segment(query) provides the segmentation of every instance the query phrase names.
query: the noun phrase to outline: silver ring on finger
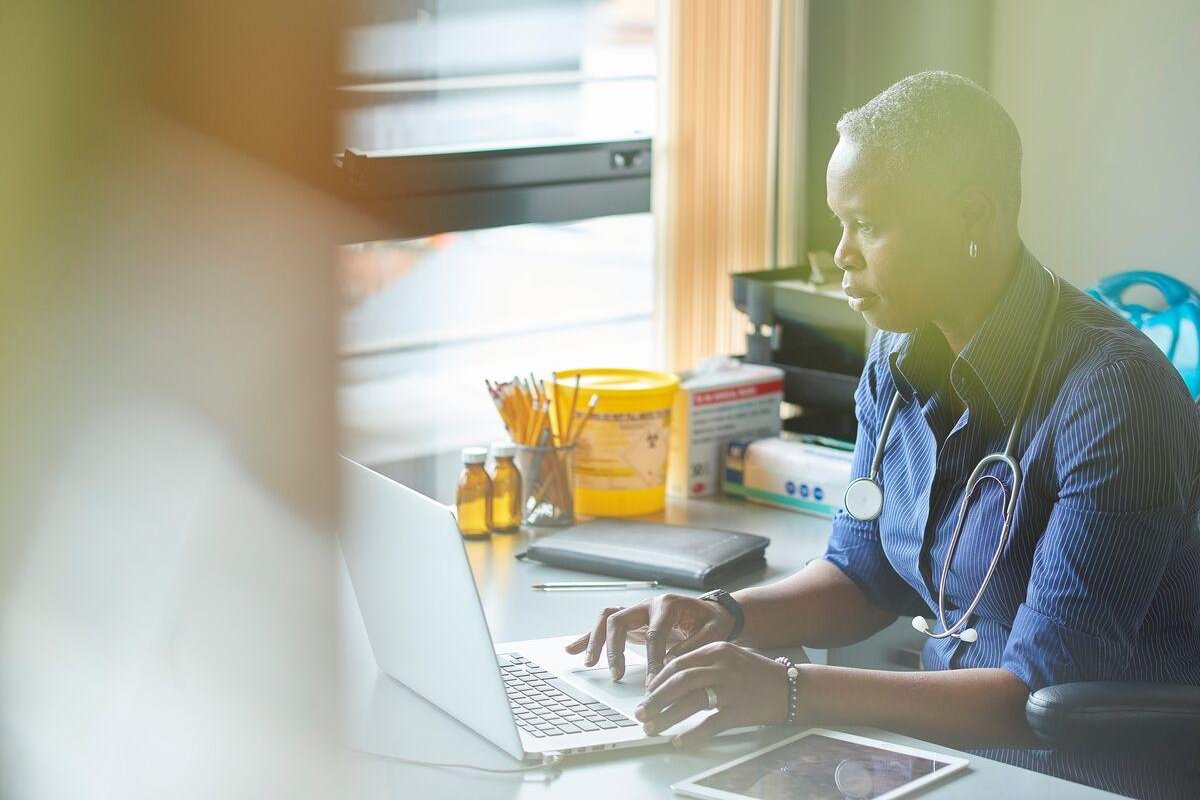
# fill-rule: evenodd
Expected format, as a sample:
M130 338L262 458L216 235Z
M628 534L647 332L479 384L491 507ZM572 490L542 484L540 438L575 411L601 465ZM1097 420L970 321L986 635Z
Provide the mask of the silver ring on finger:
M717 698L715 690L713 687L707 687L704 689L707 699L707 709L714 709L717 705Z

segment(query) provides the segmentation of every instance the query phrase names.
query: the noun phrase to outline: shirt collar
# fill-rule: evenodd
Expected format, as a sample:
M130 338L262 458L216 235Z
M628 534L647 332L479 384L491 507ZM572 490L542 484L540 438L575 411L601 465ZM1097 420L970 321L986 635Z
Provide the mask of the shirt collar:
M891 371L898 390L907 402L915 396L928 397L943 384L948 370L956 391L970 403L973 382L981 386L1005 425L1011 425L1016 417L1029 371L1039 367L1029 363L1045 320L1047 300L1052 290L1052 279L1028 250L1022 247L1018 265L1003 294L979 330L956 359L951 362L951 351L940 331L932 323L902 338L890 357ZM961 373L968 368L976 380L970 382Z
M898 345L890 354L889 365L897 390L905 402L912 402L915 398L922 404L942 385L952 360L952 354L944 337L936 326L929 324L901 338Z

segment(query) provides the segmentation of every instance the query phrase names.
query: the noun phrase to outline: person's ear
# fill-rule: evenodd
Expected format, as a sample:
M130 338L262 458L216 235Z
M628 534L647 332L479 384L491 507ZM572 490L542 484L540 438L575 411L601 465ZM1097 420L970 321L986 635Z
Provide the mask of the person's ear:
M998 197L989 187L978 185L969 185L960 191L957 200L957 205L966 237L972 241L980 242L988 238L987 234L994 228L999 214Z

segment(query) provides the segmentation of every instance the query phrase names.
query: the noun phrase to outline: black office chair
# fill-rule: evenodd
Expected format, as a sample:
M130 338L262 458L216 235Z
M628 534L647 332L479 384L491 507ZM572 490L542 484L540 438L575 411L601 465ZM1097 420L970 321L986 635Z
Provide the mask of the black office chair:
M1087 750L1091 752L1109 751L1181 758L1190 763L1200 762L1200 686L1165 684L1106 682L1079 682L1046 687L1031 694L1026 705L1026 718L1031 728L1041 741L1054 748Z

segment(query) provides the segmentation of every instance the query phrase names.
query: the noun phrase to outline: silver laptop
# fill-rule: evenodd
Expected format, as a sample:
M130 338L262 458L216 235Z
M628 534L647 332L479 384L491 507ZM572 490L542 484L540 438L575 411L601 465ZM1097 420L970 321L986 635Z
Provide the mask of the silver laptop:
M518 760L539 760L545 752L571 753L660 744L670 737L645 735L632 710L644 696L645 660L637 651L627 652L627 674L621 683L612 683L606 666L584 669L581 657L566 654L563 647L577 635L500 644L492 641L455 519L447 508L369 469L342 458L344 504L340 543L367 633L380 669L467 725Z

